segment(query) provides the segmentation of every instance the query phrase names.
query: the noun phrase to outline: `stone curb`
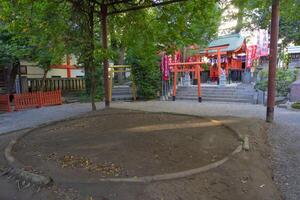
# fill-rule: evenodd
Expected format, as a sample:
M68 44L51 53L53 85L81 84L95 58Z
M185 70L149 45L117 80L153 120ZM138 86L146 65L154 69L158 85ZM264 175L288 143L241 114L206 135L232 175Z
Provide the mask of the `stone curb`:
M25 169L20 166L22 166L20 162L18 162L12 154L12 150L13 146L17 143L17 140L12 140L5 149L4 152L5 159L6 159L11 168L9 170L5 172L5 175L9 175L21 180L27 182L25 181L41 186L46 186L53 182L53 180L49 177L41 175L24 170Z
M230 159L230 157L242 151L242 145L239 145L232 153L220 160L201 167L184 171L173 173L164 174L158 175L141 177L121 178L107 178L99 179L100 182L125 182L140 183L144 183L156 181L163 181L176 179L183 178L197 174L205 172L218 167L220 166Z
M201 173L218 167L223 164L230 159L230 157L242 151L245 142L243 136L239 132L217 120L214 120L208 117L207 117L177 113L163 112L151 112L154 113L161 113L177 115L183 115L196 117L209 119L213 123L217 125L223 126L227 128L233 132L242 144L237 147L234 151L227 156L220 160L198 168L183 171L174 173L163 174L157 175L140 177L118 178L106 178L98 179L98 181L94 181L80 182L81 183L85 183L110 182L129 182L144 183L156 181L170 180L182 178ZM14 145L22 138L29 134L36 129L41 128L58 123L59 122L72 120L80 118L78 117L71 117L63 120L51 122L36 126L30 129L16 139L11 141L5 149L4 154L7 161L11 168L4 174L9 174L25 181L28 181L34 184L42 186L46 186L53 182L53 178L26 171L23 166L12 154L12 150ZM129 109L125 110L135 111L148 112L150 111L145 111ZM81 117L89 114L85 114L79 117Z

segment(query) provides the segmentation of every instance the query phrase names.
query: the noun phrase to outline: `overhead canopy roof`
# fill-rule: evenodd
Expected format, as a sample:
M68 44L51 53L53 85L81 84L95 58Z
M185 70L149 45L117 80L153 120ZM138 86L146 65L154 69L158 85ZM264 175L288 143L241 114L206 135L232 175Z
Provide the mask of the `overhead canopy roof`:
M287 50L289 54L291 54L300 53L300 46L290 46L286 48L288 49Z
M227 46L226 48L222 48L221 51L222 52L226 52L230 51L234 52L239 50L243 45L245 41L245 38L239 34L229 34L231 35L227 35L221 36L218 38L214 40L209 43L208 48L211 48L223 46ZM217 52L214 50L210 50L207 52ZM201 53L205 53L205 51L201 51Z

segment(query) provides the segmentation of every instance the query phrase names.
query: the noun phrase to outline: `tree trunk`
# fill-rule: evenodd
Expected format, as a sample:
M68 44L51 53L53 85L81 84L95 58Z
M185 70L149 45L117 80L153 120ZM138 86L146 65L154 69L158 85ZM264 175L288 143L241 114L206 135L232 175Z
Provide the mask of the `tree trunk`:
M89 27L90 48L89 57L89 64L91 75L91 91L90 95L91 99L92 111L95 111L96 109L95 99L97 87L96 72L96 68L94 64L94 13L95 7L94 3L90 1L89 4L89 11L88 15L89 21L88 23Z
M46 87L45 89L46 84L46 80L47 74L49 70L50 69L44 69L44 73L42 79L40 91L45 91Z

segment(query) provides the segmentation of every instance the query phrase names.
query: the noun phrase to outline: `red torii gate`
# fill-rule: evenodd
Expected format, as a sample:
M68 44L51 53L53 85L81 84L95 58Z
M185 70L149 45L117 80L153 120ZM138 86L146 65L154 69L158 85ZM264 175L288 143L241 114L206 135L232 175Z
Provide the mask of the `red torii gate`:
M205 51L205 56L208 57L212 57L217 54L217 61L218 75L218 79L220 79L221 69L221 55L227 54L227 52L221 52L222 49L225 49L229 46L227 45L221 45L223 46L218 46L206 48ZM213 51L214 52L209 52L209 51Z
M196 62L180 62L170 63L169 66L173 66L172 67L171 71L174 73L173 82L173 93L172 100L175 101L176 99L176 95L177 77L177 73L180 72L194 72L196 76L197 80L198 90L198 101L201 102L202 102L201 91L201 81L200 72L203 71L201 64L205 64L205 62L198 61ZM200 60L200 57L197 59Z
M206 64L206 62L201 62L201 55L199 54L195 54L197 62L179 62L169 63L169 66L172 67L171 72L175 73L174 74L173 79L173 93L172 100L175 101L176 99L176 95L177 77L177 73L180 72L191 72L195 73L195 76L197 80L198 92L198 101L202 103L201 90L201 71L203 71L203 69L201 66L202 64ZM225 53L220 50L228 47L228 45L224 45L222 46L207 48L205 49L205 53L206 57L215 55L217 52L218 67L218 76L220 76L221 72L221 54L227 54ZM215 50L216 52L210 52L208 51L213 51Z

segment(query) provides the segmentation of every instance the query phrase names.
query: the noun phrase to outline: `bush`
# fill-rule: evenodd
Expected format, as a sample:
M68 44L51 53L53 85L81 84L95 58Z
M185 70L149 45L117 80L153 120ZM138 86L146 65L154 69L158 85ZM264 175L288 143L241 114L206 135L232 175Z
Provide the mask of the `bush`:
M138 96L142 97L146 99L152 99L157 97L157 91L159 91L160 83L160 71L158 66L156 65L152 65L150 62L149 65L144 65L141 63L133 62L132 65L132 70L133 78L137 86L138 90Z
M103 86L103 72L102 68L98 67L96 69L96 73L95 77L97 82L97 87L96 91L95 100L98 101L102 100L104 95ZM86 101L90 101L91 83L91 73L90 73L87 71L86 70L85 76L86 90L85 94L81 95L83 96L81 97L83 102Z
M287 95L289 92L289 87L293 81L294 82L296 80L298 72L297 70L288 70L290 69L277 68L276 73L276 96L287 96ZM255 89L260 89L258 90L266 91L268 86L268 72L265 70L261 70L258 75L259 79L255 86Z
M146 42L146 44L142 46L143 45L138 45L133 48L128 49L126 57L126 62L132 66L132 74L134 82L136 83L138 96L147 99L152 99L157 97L157 93L160 89L161 78L159 64L159 57L157 54L157 50L155 46ZM147 46L147 48L143 48L143 46Z
M295 109L300 109L300 103L298 102L294 103L290 106Z

